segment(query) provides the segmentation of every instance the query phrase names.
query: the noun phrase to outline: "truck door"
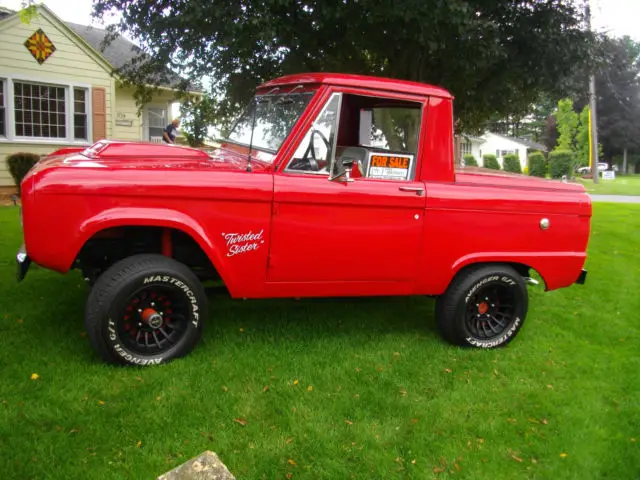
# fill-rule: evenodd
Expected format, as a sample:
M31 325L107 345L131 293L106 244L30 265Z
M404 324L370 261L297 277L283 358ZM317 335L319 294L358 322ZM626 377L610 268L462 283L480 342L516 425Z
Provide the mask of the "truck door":
M415 180L419 158L417 148L424 103L400 101L378 96L358 95L333 92L327 99L324 107L313 121L295 152L286 159L284 168L275 175L271 246L267 282L305 282L329 284L355 282L410 284L414 282L421 248L423 220L426 204L425 183ZM353 162L351 181L333 178L345 159Z

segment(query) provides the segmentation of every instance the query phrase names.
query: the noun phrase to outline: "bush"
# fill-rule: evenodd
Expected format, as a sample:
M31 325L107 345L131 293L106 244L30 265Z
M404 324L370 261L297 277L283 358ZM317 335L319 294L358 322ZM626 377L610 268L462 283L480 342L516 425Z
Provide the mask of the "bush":
M574 158L574 153L569 150L557 150L550 153L549 158L549 170L552 178L560 178L565 175L568 177L572 177Z
M503 159L504 163L504 171L508 172L517 173L522 173L521 166L518 154L506 154Z
M532 152L528 157L528 175L535 176L543 178L546 176L546 162L544 156L541 152Z
M500 165L495 155L491 154L484 154L483 157L483 167L486 168L490 169L499 170L501 169Z
M6 161L8 169L18 188L18 192L20 195L20 185L23 178L34 165L40 160L40 156L36 154L20 152L8 156Z
M478 166L478 164L474 156L470 154L465 154L463 158L465 166Z

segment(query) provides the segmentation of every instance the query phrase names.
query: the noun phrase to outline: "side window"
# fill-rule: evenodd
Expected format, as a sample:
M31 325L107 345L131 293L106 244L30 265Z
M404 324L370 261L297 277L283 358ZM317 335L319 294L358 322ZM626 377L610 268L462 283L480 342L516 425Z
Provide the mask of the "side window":
M364 139L367 143L364 144L380 149L395 152L409 153L415 155L417 151L417 144L419 136L421 111L419 107L415 108L399 107L392 107L374 108L370 110L371 114L371 126L368 137Z
M352 177L357 178L400 181L412 181L415 177L417 165L423 106L422 102L390 98L361 95L345 94L342 100L335 165L338 166L345 161L353 161Z
M312 124L286 168L287 171L303 172L307 173L328 175L333 157L337 135L338 121L338 114L340 110L341 94L333 94Z

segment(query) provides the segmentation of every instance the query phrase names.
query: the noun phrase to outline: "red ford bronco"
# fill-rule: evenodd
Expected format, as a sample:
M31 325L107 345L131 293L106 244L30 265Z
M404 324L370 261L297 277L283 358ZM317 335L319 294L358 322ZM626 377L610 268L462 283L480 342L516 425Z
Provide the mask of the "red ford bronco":
M89 148L64 148L41 160L22 181L22 218L25 244L17 254L19 280L23 279L31 262L62 273L77 268L93 287L86 304L85 324L92 347L107 362L140 365L159 364L189 353L197 343L207 318L207 299L201 281L220 279L233 298L413 295L436 296L436 318L442 336L453 344L485 348L506 345L523 326L528 307L527 283L533 270L542 278L547 291L585 282L584 264L590 231L591 201L581 185L454 165L452 97L446 90L423 84L381 78L331 74L303 74L277 78L258 87L255 97L217 148L209 150L162 144L99 141Z

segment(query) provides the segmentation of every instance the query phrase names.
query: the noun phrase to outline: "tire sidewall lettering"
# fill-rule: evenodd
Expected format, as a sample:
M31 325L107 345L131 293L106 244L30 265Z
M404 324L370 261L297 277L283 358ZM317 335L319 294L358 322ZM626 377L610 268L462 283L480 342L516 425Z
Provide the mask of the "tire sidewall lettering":
M491 340L479 340L472 337L466 337L465 341L466 340L470 345L481 348L491 348L499 346L505 343L513 336L514 336L522 322L520 317L516 317L515 321L513 323L509 329L502 335L499 338Z
M191 323L195 328L199 328L200 318L199 310L201 310L195 294L191 286L179 279L168 275L150 275L145 277L142 281L143 285L162 284L167 284L179 288L186 296L192 308L192 318Z
M162 356L147 358L140 357L132 353L120 344L121 343L117 333L115 321L110 317L107 324L108 336L107 341L115 353L128 363L132 365L139 365L143 366L152 365L158 365L164 361L164 357Z
M142 357L132 352L124 346L118 334L114 317L109 317L106 325L105 340L112 351L128 364L141 366L156 365L165 362L165 356ZM160 284L169 285L182 291L191 307L191 311L192 317L189 324L193 329L198 329L200 324L200 314L201 308L193 288L188 284L182 280L170 275L148 275L142 279L142 281L133 288L140 286L149 286ZM188 331L185 335L189 335Z

